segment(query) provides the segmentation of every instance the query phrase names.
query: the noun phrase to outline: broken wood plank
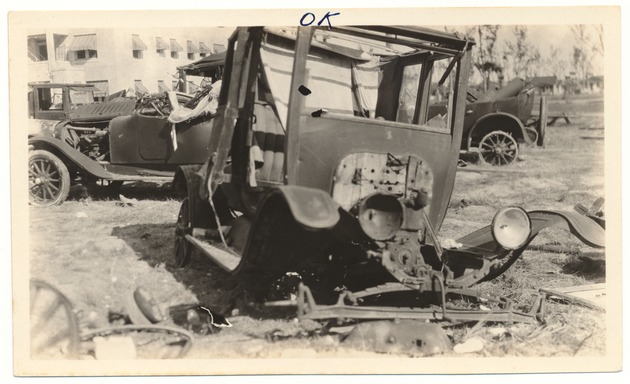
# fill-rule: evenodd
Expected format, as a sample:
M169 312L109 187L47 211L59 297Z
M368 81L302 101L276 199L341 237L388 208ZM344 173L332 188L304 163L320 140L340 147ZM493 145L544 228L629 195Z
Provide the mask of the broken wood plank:
M458 167L457 170L459 172L475 172L484 173L482 172L491 173L509 173L520 174L524 174L528 171L523 170L507 169L496 167L485 167L469 166L464 167Z
M605 311L606 287L605 283L598 284L595 284L557 288L541 288L539 291L547 297L559 299L584 306L601 311Z

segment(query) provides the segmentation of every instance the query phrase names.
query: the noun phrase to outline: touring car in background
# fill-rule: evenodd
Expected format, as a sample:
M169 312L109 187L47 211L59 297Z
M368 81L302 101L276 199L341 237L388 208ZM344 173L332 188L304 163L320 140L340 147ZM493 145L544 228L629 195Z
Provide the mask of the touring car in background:
M546 117L532 120L532 112L534 108L535 86L517 77L501 88L489 90L477 97L469 92L467 100L461 149L468 152L477 151L480 163L498 166L508 165L517 160L522 145L536 145L543 146L546 126ZM433 116L446 111L446 102L431 104L429 115ZM546 113L545 99L541 98L540 110L542 114Z
M470 294L471 285L494 278L507 269L541 230L552 226L568 229L589 246L604 246L604 229L589 218L576 212L550 211L526 211L518 206L499 209L490 225L444 245L437 234L444 220L454 184L464 125L470 54L475 42L420 27L356 26L330 29L239 27L229 41L219 104L209 142L209 157L203 166L183 166L174 177L185 180L188 192L181 205L175 232L174 265L187 265L193 249L200 251L237 280L235 291L269 305L297 305L299 317L315 319L403 319L482 319L488 321L533 319L536 313L518 315L506 308L489 311L451 311L445 304L451 293ZM431 82L437 82L449 101L444 112L429 116ZM276 288L285 285L287 295L278 297Z
M29 95L29 195L31 205L50 205L62 203L67 197L72 184L94 185L98 181L116 188L126 181L171 181L177 167L184 164L202 164L208 156L207 145L211 129L212 108L208 109L213 95L211 86L193 95L175 92L130 98L121 97L110 101L95 103L92 93L96 89L90 85L72 84L32 83Z

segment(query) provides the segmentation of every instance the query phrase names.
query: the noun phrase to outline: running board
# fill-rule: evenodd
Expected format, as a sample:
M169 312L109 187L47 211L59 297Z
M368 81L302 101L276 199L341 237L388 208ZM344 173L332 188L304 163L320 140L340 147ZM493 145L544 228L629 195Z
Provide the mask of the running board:
M234 251L222 249L206 241L197 238L191 235L187 234L185 239L188 241L223 269L228 272L233 272L238 266L241 260L241 259Z

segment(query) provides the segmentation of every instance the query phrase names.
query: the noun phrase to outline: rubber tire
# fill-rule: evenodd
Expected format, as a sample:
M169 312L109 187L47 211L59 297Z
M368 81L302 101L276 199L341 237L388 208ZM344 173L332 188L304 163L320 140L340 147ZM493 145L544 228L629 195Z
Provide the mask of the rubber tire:
M498 166L509 165L516 161L518 157L519 153L519 149L518 144L515 139L504 131L497 130L489 133L484 136L480 141L478 146L479 154L479 161L483 164L492 165L496 165L489 162L487 162L482 153L483 149L481 148L486 140L493 136L500 136L508 138L514 146L515 150L514 155L511 161L510 161L505 164L498 164Z
M70 187L70 176L67 167L57 156L46 150L34 150L29 153L29 200L31 204L41 206L48 206L60 204L65 201L69 193ZM37 199L32 191L34 187L30 187L31 171L31 167L36 159L44 160L48 164L52 165L55 172L59 174L59 184L57 193L50 199Z
M184 236L188 234L191 224L191 217L192 213L190 207L190 202L188 197L186 197L181 204L175 228L175 239L173 259L173 265L178 268L186 266L190 260L192 250L192 246Z

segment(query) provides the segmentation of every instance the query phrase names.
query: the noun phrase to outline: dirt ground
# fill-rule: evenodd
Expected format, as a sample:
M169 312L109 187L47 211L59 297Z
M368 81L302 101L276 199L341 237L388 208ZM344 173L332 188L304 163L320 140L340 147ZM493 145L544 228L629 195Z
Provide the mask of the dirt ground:
M194 251L190 265L176 269L172 264L175 223L179 208L179 202L168 193L168 185L136 184L123 185L120 194L135 200L132 205L122 205L117 197L90 195L80 188L73 189L69 200L62 205L48 208L30 207L30 276L52 283L69 298L79 316L82 331L110 326L118 314L127 314L127 299L134 289L142 287L151 294L166 317L162 324L175 325L169 315L169 308L184 304L200 303L226 316L233 326L212 334L196 336L187 358L355 356L360 352L344 342L341 334L323 324L312 321L299 321L289 312L278 318L260 318L246 310L235 310L231 279L199 253ZM524 148L520 161L506 168L509 172L473 172L463 169L459 172L446 219L440 231L441 239L455 239L489 223L498 208L510 205L522 206L526 209L571 209L580 202L588 207L604 193L603 130L603 102L599 100L573 101L550 100L550 113L568 112L572 114L571 125L561 121L547 128L546 148ZM589 308L547 300L547 323L529 324L475 323L441 324L453 345L472 339L480 340L482 347L463 356L602 356L605 352L605 314ZM605 253L585 246L568 232L548 230L540 234L532 245L554 244L567 252L526 251L509 271L495 280L478 285L479 291L503 295L513 300L518 308L527 309L533 302L540 287L552 288L605 282ZM449 350L447 356L461 356ZM364 353L376 353L368 348Z

